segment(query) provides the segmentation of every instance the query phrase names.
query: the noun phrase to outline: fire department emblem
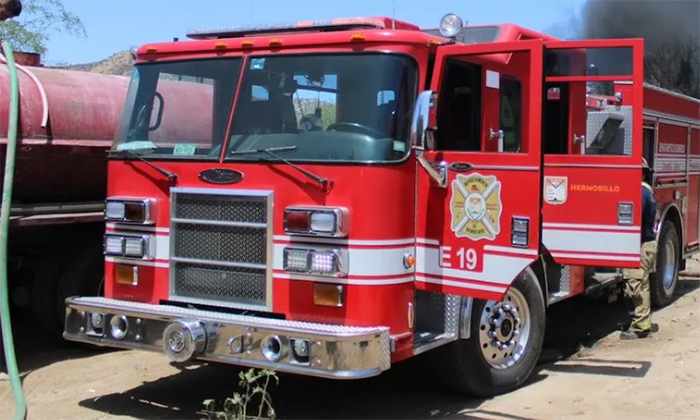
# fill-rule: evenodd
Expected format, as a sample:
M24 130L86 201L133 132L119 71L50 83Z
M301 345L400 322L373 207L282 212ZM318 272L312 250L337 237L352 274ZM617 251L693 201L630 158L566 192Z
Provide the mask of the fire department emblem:
M451 228L457 237L466 237L476 241L482 239L493 240L500 232L500 220L502 212L501 191L501 182L494 176L483 176L477 172L469 175L456 174L456 178L452 183L452 195L450 207L452 217Z
M554 205L563 204L567 201L568 177L545 177L544 188L545 188L544 195L544 200L546 203Z

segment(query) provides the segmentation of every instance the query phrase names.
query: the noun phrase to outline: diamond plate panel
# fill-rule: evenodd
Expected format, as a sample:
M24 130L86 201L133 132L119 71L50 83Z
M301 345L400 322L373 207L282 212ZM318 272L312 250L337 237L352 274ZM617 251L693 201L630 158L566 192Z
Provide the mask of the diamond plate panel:
M561 270L560 285L559 291L568 293L570 290L570 267L568 266L561 266Z
M388 347L389 340L388 327L364 327L330 324L324 324L309 322L256 317L240 315L163 305L156 305L98 297L69 298L72 305L85 305L89 311L89 306L100 308L110 308L114 310L119 310L130 316L152 316L157 318L166 317L193 318L206 322L214 321L238 323L244 324L250 327L283 328L304 331L350 336L358 334L377 333L387 333L386 337L382 337L386 342Z
M611 145L603 145L604 149L602 150L602 154L631 155L632 151L632 146L633 106L616 106L604 105L604 111L588 111L587 117L586 148L593 146L598 135L601 131L606 121L610 118L622 118L623 122L620 125L620 130L623 134L622 145L615 147ZM605 153L607 146L611 146L611 150Z
M228 190L180 190L172 192L171 251L171 298L177 300L207 302L236 307L255 306L262 310L270 304L269 256L271 236L269 232L268 214L269 210L268 196L263 192L253 196L243 190L239 193Z
M459 331L459 327L462 298L456 295L449 295L440 293L436 293L417 291L416 322L416 331L422 331L436 333L457 334Z

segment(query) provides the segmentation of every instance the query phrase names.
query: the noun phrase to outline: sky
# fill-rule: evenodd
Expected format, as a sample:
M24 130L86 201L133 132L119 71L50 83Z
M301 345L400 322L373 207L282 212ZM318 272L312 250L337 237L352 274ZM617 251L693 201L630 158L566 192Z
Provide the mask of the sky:
M69 35L58 33L52 34L47 50L42 59L46 64L56 63L77 64L102 60L117 52L152 42L170 41L176 36L185 41L187 30L196 28L246 25L260 23L280 23L304 20L321 20L340 17L379 16L392 16L394 7L396 19L408 21L423 27L437 27L442 16L450 12L458 13L468 24L514 23L539 31L549 31L556 25L568 21L584 2L583 0L395 0L111 0L63 0L65 8L81 17L87 32L87 37L76 38Z

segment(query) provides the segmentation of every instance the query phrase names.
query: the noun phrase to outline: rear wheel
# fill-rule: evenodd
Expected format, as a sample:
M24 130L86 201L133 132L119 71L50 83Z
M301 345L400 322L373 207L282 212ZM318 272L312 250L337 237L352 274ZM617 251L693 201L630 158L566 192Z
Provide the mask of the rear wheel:
M41 264L34 274L32 282L32 307L35 319L43 331L52 339L60 339L63 331L62 318L62 307L58 295L58 280L61 276L66 263L65 258L65 254L59 251L54 255L42 258Z
M62 260L66 256L54 257L47 261L37 273L34 280L33 289L34 311L38 321L49 337L56 340L62 340L65 318L65 298L73 296L101 296L104 290L104 261L98 236L95 240L88 241L81 247L68 254L66 262Z
M664 221L659 236L656 266L656 272L650 274L650 285L652 306L662 307L670 303L674 295L678 280L681 256L679 235L675 226L671 221Z
M544 337L545 323L545 302L541 287L533 270L528 268L514 283L501 301L475 301L472 309L470 338L452 343L444 348L446 358L443 357L442 370L453 387L462 392L486 398L512 391L522 385L531 375L539 358Z

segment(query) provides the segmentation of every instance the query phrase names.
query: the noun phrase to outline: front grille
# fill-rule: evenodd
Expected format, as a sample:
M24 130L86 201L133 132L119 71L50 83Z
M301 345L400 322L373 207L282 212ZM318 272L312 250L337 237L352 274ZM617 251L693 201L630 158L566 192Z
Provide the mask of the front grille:
M246 191L173 189L171 193L171 246L170 255L171 300L202 302L238 307L269 308L268 284L270 255L269 250L271 226L271 192L250 192Z

